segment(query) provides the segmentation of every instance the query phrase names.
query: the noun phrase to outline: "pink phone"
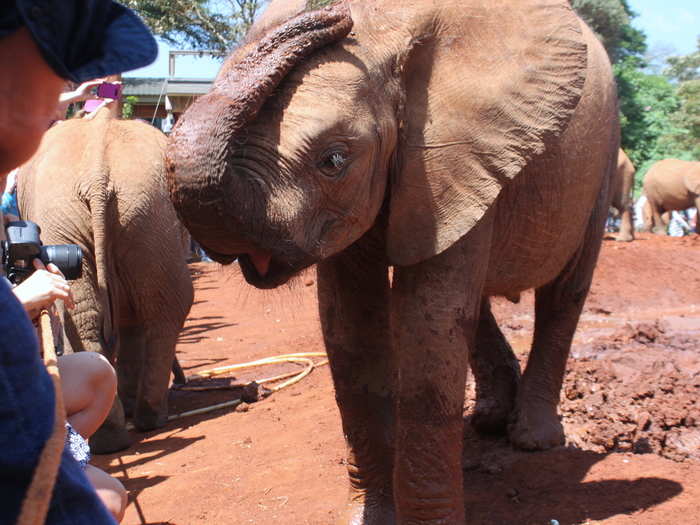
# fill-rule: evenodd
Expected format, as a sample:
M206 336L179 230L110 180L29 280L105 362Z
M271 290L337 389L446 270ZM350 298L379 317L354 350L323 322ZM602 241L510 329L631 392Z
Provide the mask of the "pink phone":
M97 96L101 98L105 98L118 99L120 96L121 88L121 84L105 83L101 83L97 88Z
M90 113L94 111L98 106L104 102L99 100L94 99L90 99L86 101L85 102L82 109L86 111L84 112Z

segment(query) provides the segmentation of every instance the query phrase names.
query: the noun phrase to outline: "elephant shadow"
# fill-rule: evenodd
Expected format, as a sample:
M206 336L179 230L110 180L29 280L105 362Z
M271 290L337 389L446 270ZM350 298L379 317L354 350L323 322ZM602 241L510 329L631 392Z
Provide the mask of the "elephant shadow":
M483 449L473 456L476 461L465 460L464 488L467 522L476 525L539 525L556 521L562 524L576 524L604 520L618 514L630 514L647 509L675 497L683 491L682 483L659 477L640 477L638 471L627 466L633 461L639 462L639 456L630 457L620 454L611 455L567 447L562 447L542 452L520 452L512 450L506 440L483 440L480 445L467 444L465 454L471 456L477 447ZM591 471L596 471L596 480L586 480ZM599 479L609 475L611 468L617 468L610 479ZM605 466L595 466L610 457Z
M192 317L188 318L186 324L180 332L177 345L188 344L196 344L212 336L214 331L224 328L238 325L238 323L228 322L223 322L224 316L205 316L194 318Z

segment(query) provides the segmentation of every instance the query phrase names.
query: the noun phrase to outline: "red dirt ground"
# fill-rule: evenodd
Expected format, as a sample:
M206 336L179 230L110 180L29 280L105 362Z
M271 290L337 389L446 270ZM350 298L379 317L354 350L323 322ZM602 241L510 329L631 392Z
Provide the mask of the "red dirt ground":
M503 439L480 439L468 432L465 438L464 470L468 523L488 525L508 524L529 525L568 524L653 525L700 524L700 400L700 236L679 239L646 236L627 244L605 241L594 283L574 343L560 406L569 446L542 453L514 452ZM145 434L134 433L135 445L120 454L96 457L93 462L120 479L131 494L124 525L261 524L333 524L344 504L346 489L343 439L327 366L319 368L298 383L255 403L175 420L162 429ZM314 274L311 270L286 289L263 293L245 284L237 269L202 263L191 265L196 287L196 300L177 348L185 373L280 354L323 350L316 310ZM517 354L525 361L532 328L532 294L526 294L518 305L496 299L494 310ZM171 414L232 398L231 391L171 392ZM245 381L295 369L295 365L274 365L240 373L236 380ZM471 391L464 412L469 414Z

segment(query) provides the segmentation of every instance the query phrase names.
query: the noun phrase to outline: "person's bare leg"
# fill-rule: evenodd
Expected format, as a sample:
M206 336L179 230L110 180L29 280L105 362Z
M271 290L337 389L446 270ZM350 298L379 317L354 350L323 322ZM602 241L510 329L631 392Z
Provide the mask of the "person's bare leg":
M121 482L95 466L88 464L85 468L85 474L102 502L118 523L122 521L127 505L127 492Z
M108 414L114 400L117 385L115 372L106 358L94 352L80 352L59 357L58 363L68 423L86 439L98 429Z

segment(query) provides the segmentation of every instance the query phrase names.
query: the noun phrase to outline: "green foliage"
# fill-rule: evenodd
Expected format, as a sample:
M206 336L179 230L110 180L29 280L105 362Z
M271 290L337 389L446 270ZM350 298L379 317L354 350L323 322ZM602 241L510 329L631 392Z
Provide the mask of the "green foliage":
M675 88L666 77L655 75L649 75L638 69L623 64L615 66L620 102L622 138L622 146L635 165L639 165L650 158L655 153L656 143L659 136L671 132L672 125L670 116L681 107L680 101L675 92Z
M676 92L681 105L671 117L672 130L658 139L662 145L668 144L689 158L687 160L700 160L700 78L681 83Z
M331 4L337 0L307 0L305 10L310 11L319 9Z
M671 57L667 59L669 66L664 73L670 77L681 82L699 79L700 77L700 35L697 42L697 51L688 55L684 56Z
M685 56L667 58L668 66L661 75L644 71L647 65L643 57L647 49L646 36L643 32L631 26L630 22L636 15L630 8L628 0L571 0L571 5L601 39L613 63L618 89L622 143L623 148L637 168L635 187L637 194L641 189L641 180L652 163L665 158L676 158L690 160L700 160L700 37L698 41L698 51Z
M208 49L227 52L242 38L267 0L122 0L126 5L138 12L145 22L156 35L171 44L198 49Z
M133 118L134 112L134 106L138 101L138 97L134 96L127 96L123 99L122 108L122 119L129 119Z
M630 25L630 21L635 15L630 9L626 0L571 0L571 5L586 22L599 38L605 47L612 61L617 62L630 57L637 57L644 53L646 49L645 35Z

